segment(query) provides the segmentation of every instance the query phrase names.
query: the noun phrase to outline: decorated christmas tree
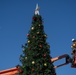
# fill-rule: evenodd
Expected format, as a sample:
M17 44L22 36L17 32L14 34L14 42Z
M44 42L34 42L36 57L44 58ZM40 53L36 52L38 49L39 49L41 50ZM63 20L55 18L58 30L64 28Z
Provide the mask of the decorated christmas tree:
M39 13L39 8L37 3L35 13L32 19L32 24L30 29L27 35L27 43L24 44L26 45L22 45L23 50L23 54L20 56L20 60L22 64L20 67L19 74L20 75L56 75L55 70L53 67L54 67L53 63L51 61L50 51L50 47L48 43L46 42L47 36L44 31L43 21L42 18Z

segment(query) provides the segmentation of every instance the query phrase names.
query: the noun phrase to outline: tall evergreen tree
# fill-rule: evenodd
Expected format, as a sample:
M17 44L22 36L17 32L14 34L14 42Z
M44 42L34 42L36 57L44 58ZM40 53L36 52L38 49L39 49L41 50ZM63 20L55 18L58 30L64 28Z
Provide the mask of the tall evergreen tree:
M51 62L50 51L50 47L48 43L46 42L47 36L44 31L43 21L41 16L39 14L39 10L38 3L36 7L35 13L32 19L32 24L30 29L27 35L27 39L28 39L26 44L23 46L22 45L23 50L23 54L20 56L20 60L22 64L22 66L20 68L20 73L18 74L23 75L56 75L55 70L53 67L54 67L53 63Z

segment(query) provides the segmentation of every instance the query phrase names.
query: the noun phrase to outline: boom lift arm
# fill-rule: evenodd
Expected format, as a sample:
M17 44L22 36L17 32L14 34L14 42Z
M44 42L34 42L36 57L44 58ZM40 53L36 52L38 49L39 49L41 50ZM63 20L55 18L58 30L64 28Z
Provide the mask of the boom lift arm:
M54 68L57 68L68 64L71 63L71 59L68 54L64 54L64 55L59 56L51 59L51 62L54 62L61 59L65 58L66 61L64 61L66 62L57 66L54 66Z

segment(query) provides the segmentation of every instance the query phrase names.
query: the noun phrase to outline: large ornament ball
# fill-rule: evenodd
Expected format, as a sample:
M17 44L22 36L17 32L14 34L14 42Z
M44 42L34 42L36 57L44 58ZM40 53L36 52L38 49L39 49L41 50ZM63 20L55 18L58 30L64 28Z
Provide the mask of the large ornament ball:
M73 48L73 46L70 47Z
M27 34L27 36L30 36L30 34Z
M33 62L32 60L32 64L35 64L34 60Z
M40 34L40 32L37 32L37 34Z
M35 36L34 36L31 38L35 38Z
M44 35L44 37L47 37L47 35Z
M42 25L39 24L38 26L40 27Z
M30 43L30 40L28 40L28 43Z
M34 70L36 69L32 68L32 72L36 71Z
M36 21L36 17L33 17L33 20Z
M22 51L24 52L25 50L23 47Z
M46 54L44 54L44 57L46 57Z
M27 60L27 57L24 58Z
M33 30L34 30L34 27L30 28Z
M40 48L42 48L42 45L40 45Z
M45 62L44 64L45 68L47 65Z
M23 73L23 70L19 70L20 73Z

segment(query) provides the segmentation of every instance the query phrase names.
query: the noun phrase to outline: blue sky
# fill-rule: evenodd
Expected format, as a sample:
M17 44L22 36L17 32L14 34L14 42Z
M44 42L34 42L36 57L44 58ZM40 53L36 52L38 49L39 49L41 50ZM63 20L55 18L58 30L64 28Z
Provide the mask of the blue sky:
M74 38L76 39L76 7L76 0L0 0L0 70L6 69L14 67L18 64L20 64L19 57L21 53L22 55L22 47L21 49L22 44L25 44L27 40L27 35L31 25L32 21L32 16L33 18L36 3L38 3L40 7L40 14L43 18L44 22L44 29L46 34L48 35L47 42L50 44L51 56L54 57L64 54L69 54L71 57L71 51L72 51L70 47L72 43L71 39ZM58 68L56 70L57 75L75 75L76 69L72 68L70 63L69 65ZM53 64L55 65L66 62L65 61L64 59L59 61L58 61Z

